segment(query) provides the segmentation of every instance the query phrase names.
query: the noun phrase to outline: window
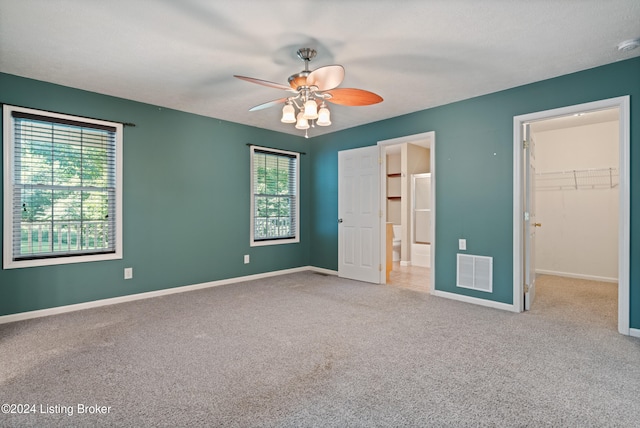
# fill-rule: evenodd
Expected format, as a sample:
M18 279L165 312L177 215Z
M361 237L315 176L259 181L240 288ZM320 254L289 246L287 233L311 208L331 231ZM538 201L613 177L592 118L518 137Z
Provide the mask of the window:
M268 245L299 242L299 196L298 192L299 184L299 153L295 153L272 149L251 146L251 246Z
M3 156L4 162L4 269L122 258L122 182L121 178L122 124L83 118L5 105L4 110Z

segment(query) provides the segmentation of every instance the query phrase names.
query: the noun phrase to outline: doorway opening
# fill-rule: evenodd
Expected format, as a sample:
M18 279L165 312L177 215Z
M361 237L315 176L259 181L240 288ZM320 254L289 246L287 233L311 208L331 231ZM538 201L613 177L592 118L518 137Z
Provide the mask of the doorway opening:
M381 188L381 249L380 258L384 267L381 273L380 283L425 292L432 292L435 275L434 263L435 257L435 131L378 142L381 164L380 178Z
M608 324L616 324L620 333L629 334L629 142L629 97L606 100L514 117L514 309L518 311L562 307L586 321L598 317ZM534 297L540 301L537 309Z

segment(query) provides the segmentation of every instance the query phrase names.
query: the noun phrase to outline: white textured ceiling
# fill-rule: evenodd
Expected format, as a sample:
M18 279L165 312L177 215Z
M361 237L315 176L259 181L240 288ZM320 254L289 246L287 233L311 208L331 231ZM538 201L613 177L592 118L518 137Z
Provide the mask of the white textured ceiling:
M311 129L310 136L323 134L634 57L640 55L640 48L622 53L615 48L622 41L640 37L640 1L636 0L402 0L279 0L265 1L229 0L0 0L0 71L268 129L300 135L301 131L280 122L281 109L277 107L248 113L249 107L286 96L285 92L232 78L235 73L286 84L288 76L303 69L303 64L294 54L299 47L313 47L319 52L309 68L338 63L345 67L346 77L341 87L361 88L380 94L385 100L380 104L362 107L331 106L333 125Z

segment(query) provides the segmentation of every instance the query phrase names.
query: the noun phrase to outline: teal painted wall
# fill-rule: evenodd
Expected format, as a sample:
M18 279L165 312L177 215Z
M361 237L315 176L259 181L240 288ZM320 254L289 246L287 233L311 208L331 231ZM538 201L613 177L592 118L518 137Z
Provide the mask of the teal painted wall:
M440 290L512 304L513 248L513 120L514 116L626 95L631 95L631 265L630 279L631 328L640 328L640 215L640 194L637 190L640 184L640 58L612 64L395 118L318 137L312 139L311 192L312 236L314 250L311 255L312 265L337 270L337 152L344 149L373 145L378 141L431 131L436 131L436 269L435 288ZM455 287L455 268L458 238L467 238L467 253L494 257L494 292L490 294Z
M337 270L337 151L370 145L378 141L431 131L436 131L437 219L436 289L502 302L512 303L512 140L514 116L619 96L631 95L631 314L630 327L640 329L640 216L640 192L634 191L640 184L640 57L355 128L308 140L213 119L13 76L0 74L0 102L110 120L136 123L136 128L125 127L124 158L124 260L0 271L0 316L15 313L307 265ZM247 142L309 153L301 158L301 221L302 239L300 244L249 248L249 167ZM469 254L494 256L494 293L488 294L454 287L457 239L466 237ZM123 281L123 267L134 267L134 280ZM250 253L252 262L244 266L241 255Z
M2 103L108 120L136 123L135 127L124 127L123 260L6 270L0 270L0 315L4 315L223 279L309 265L309 216L310 156L301 156L301 243L249 248L249 149L247 143L296 151L308 150L308 139L254 128L205 117L0 73L0 99ZM123 280L123 267L134 267L134 279ZM243 264L243 254L251 254L251 264Z

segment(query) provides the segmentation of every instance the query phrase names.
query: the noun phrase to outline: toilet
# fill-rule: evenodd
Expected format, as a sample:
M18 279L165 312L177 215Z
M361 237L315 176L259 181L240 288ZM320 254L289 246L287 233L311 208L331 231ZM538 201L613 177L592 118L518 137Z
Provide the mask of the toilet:
M401 261L401 241L402 225L393 225L393 240L392 247L393 261Z

